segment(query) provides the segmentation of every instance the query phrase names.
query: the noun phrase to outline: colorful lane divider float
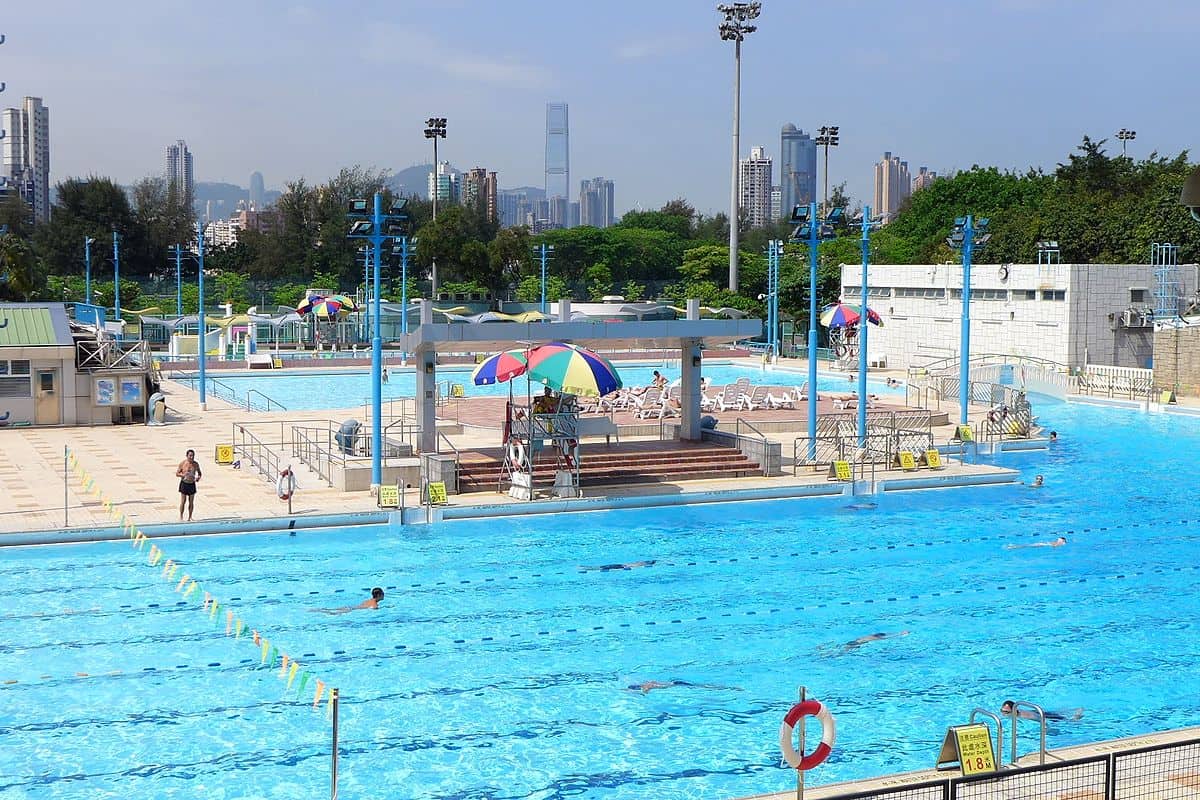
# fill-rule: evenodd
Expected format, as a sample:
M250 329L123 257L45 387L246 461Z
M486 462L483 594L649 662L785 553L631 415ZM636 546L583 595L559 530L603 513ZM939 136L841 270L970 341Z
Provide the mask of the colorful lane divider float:
M297 697L304 697L309 685L313 685L312 708L317 710L323 702L331 713L337 690L308 670L257 629L252 627L232 608L220 601L217 596L203 588L199 581L184 570L183 565L172 559L122 511L99 485L94 475L85 468L73 450L67 449L67 463L78 478L83 489L98 499L101 506L128 537L135 551L146 553L146 565L159 571L159 576L186 600L199 601L199 609L215 624L225 621L225 636L252 644L260 656L260 665L269 669L279 666L277 677L286 682L285 692L295 691Z

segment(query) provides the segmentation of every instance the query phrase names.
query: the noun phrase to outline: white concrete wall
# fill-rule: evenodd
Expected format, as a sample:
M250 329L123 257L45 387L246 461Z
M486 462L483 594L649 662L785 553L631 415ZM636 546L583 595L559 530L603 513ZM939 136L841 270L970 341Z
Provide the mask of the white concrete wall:
M1097 265L977 264L972 267L971 352L1034 356L1073 366L1083 366L1085 346L1091 363L1144 367L1153 349L1151 329L1127 329L1119 326L1120 315L1130 306L1130 288L1146 289L1146 307L1153 307L1154 273L1151 265ZM869 329L868 357L873 360L885 355L889 368L919 364L959 354L962 298L953 296L962 286L961 264L930 265L872 265L869 271L870 305L884 317L884 326ZM842 299L849 303L860 303L861 265L842 265ZM1183 265L1179 272L1187 296L1196 288L1196 268ZM938 298L903 296L917 291L940 294ZM1045 292L1064 292L1063 300L1045 299ZM1119 329L1114 331L1108 315L1113 314ZM1004 293L999 299L987 299L986 294Z

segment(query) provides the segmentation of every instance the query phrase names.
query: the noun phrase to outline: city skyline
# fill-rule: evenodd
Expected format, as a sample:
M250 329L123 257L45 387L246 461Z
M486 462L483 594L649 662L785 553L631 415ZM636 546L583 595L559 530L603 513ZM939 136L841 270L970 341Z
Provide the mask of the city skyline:
M278 186L301 177L318 182L353 164L393 169L422 160L421 122L429 112L453 116L459 123L444 144L445 159L489 164L512 186L544 184L544 106L559 99L572 105L575 172L608 177L623 186L618 211L657 207L680 195L708 214L728 204L729 55L716 34L719 14L707 5L678 2L639 6L619 1L598 9L557 8L529 14L451 2L435 9L367 3L371 17L382 20L358 37L336 8L271 2L250 8L217 2L210 13L182 30L148 1L111 7L19 4L6 15L4 77L12 94L42 97L55 108L53 181L99 173L126 184L161 171L162 143L183 136L204 159L196 181L243 184L251 171L262 170ZM847 182L849 195L860 202L872 197L871 167L881 151L899 152L943 175L976 163L1018 170L1037 165L1052 170L1086 135L1109 139L1108 152L1119 152L1113 133L1126 125L1140 131L1129 155L1178 152L1196 145L1199 113L1178 98L1189 96L1188 78L1176 63L1200 9L1176 0L1130 11L1115 2L1008 0L967 10L948 2L921 1L859 13L856 6L806 8L768 1L743 52L742 141L771 143L786 121L808 131L828 123L842 126L842 145L830 155L831 185ZM799 26L854 33L854 37L819 36L804 60L825 76L805 98L781 103L779 75L809 72L790 57L789 38ZM398 91L392 75L417 64L430 65L421 80ZM338 113L311 115L312 97L338 97ZM318 49L327 54L320 65L295 62L295 52ZM1047 73L1073 90L1045 100ZM526 34L542 35L547 44L534 53L516 44ZM1040 32L1059 28L1073 31L1048 49ZM235 29L221 24L226 7L244 22ZM990 33L961 45L963 27ZM97 27L122 31L120 37L91 37ZM632 32L625 20L636 9L640 27Z

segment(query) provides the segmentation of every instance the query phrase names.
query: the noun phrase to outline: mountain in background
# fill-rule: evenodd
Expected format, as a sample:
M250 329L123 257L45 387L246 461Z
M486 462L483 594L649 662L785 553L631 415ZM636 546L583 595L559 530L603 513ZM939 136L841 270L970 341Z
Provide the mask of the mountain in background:
M401 197L408 197L415 196L424 199L428 197L428 177L433 169L432 164L427 163L412 166L393 173L385 182L386 187ZM451 164L448 169L457 174L461 171Z
M234 184L219 182L195 182L193 213L202 220L208 210L212 219L226 219L237 210L238 201L249 201L249 190ZM274 203L283 194L277 190L266 190L264 196L265 201L268 206Z

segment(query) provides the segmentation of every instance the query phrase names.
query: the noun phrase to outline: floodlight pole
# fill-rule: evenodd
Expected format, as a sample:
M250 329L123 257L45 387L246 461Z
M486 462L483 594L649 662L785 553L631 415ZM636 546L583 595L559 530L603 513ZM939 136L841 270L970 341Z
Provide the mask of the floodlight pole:
M547 245L543 243L539 246L540 257L541 277L540 310L542 314L547 314Z
M817 408L817 302L818 256L821 223L817 216L817 205L814 200L809 206L810 234L808 243L810 260L810 289L808 347L808 458L810 462L816 459Z
M204 283L204 234L203 223L198 220L197 226L198 260L198 316L199 326L198 349L199 375L199 404L202 411L206 410L206 333Z
M868 330L870 326L868 302L868 272L870 249L871 212L870 206L864 206L862 213L862 224L861 247L862 253L861 300L859 326L859 360L857 416L859 447L866 447L867 425L867 381L868 359Z
M113 234L114 281L114 301L115 317L119 327L121 317L119 275L119 234L114 229Z
M969 389L970 327L970 316L971 266L974 243L974 219L972 215L967 215L963 233L962 256L963 271L961 336L960 349L960 425L968 425Z
M735 39L734 100L733 110L732 159L732 171L730 200L729 237L729 290L735 294L738 290L738 244L739 204L738 200L739 176L740 118L740 65L741 37Z
M93 303L93 299L91 293L91 245L95 239L85 236L85 295L84 302L89 305Z
M175 251L177 288L177 304L176 317L182 316L182 301L181 278L182 256L182 247L179 243L174 246Z
M380 277L381 247L384 236L384 225L385 219L382 209L382 193L376 190L373 197L373 227L371 239L373 251L374 273L372 307L372 429L372 491L377 493L382 481L382 413L381 409L382 397L382 346L380 316Z
M407 319L408 300L407 291L407 273L409 253L408 246L409 244L407 235L401 237L401 268L402 272L401 293L401 320L402 334L406 337L408 332ZM407 361L407 351L403 351L402 356L403 360Z

